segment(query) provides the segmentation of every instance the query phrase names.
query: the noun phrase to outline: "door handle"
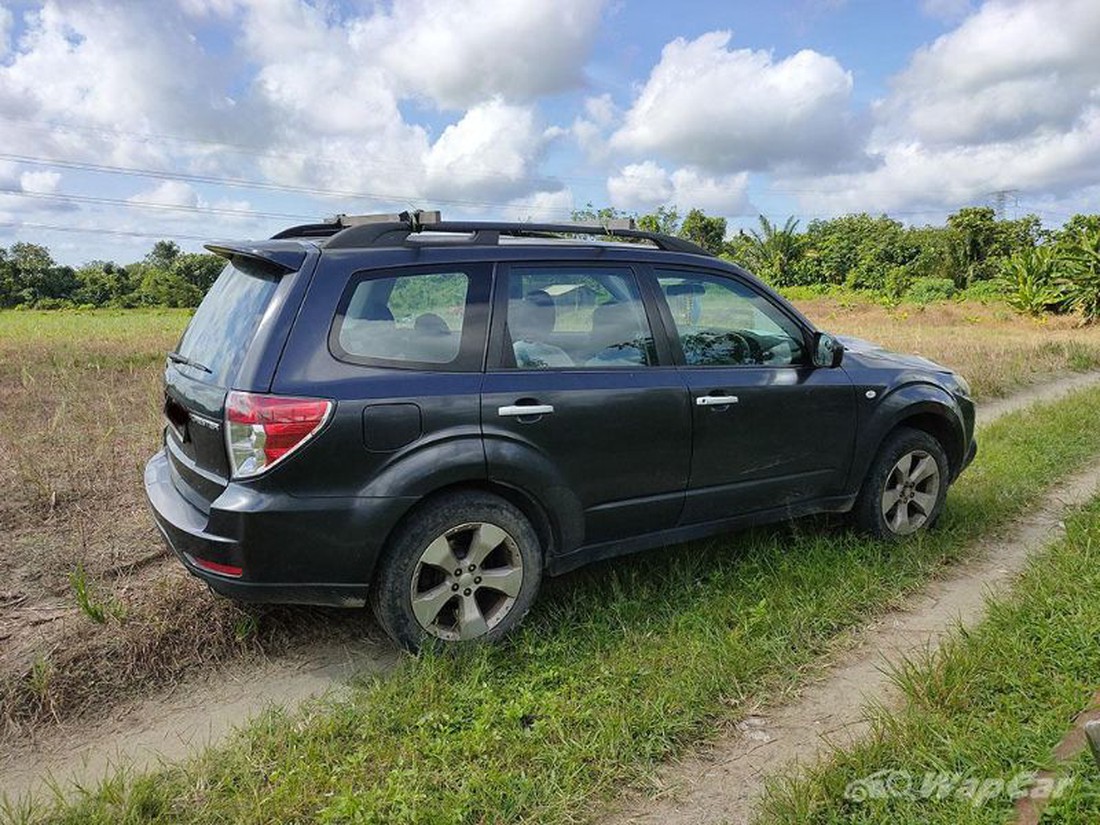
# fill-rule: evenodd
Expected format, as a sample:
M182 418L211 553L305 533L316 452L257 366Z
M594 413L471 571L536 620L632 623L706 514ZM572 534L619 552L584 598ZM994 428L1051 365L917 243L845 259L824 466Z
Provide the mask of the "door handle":
M498 408L498 415L502 417L518 417L537 416L550 414L554 412L554 406L548 404L518 405L512 405L502 406Z
M737 396L729 395L704 395L696 398L696 406L727 406L733 404L737 404L739 400Z

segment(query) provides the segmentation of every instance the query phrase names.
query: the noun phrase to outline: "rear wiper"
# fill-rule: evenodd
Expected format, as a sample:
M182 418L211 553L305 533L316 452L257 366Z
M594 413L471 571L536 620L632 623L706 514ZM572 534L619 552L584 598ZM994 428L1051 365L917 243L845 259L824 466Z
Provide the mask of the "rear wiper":
M177 352L169 352L166 357L174 363L188 366L212 374L213 370L201 363L182 355Z

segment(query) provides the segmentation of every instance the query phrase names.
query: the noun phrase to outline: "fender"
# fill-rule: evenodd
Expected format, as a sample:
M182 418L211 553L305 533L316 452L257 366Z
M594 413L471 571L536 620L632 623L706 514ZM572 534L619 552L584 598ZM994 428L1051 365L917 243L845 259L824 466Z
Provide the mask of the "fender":
M934 416L944 425L948 443L943 444L952 468L953 476L961 469L966 440L966 420L956 398L941 387L925 381L916 380L893 388L877 401L871 411L861 411L860 435L857 439L857 447L846 488L857 494L864 478L888 434L905 421L915 416L928 415Z
M539 448L509 432L487 428L484 433L484 444L490 481L521 491L541 506L549 520L554 539L551 553L556 556L566 554L579 547L584 539L584 507L554 463Z

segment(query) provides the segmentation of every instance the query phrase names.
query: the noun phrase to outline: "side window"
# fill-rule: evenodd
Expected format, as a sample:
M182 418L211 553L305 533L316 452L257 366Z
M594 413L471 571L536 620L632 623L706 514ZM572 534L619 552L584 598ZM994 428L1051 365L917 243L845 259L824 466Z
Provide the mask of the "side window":
M351 358L441 365L453 362L459 354L466 311L469 276L462 272L441 272L366 278L357 284L338 323L336 339L342 352Z
M657 270L658 282L666 297L688 365L705 366L757 365L772 366L788 366L805 362L805 343L800 328L764 297L737 281L719 276L676 270Z
M633 272L626 267L513 266L508 273L506 329L514 367L522 369L590 368L634 368L656 364L653 338Z

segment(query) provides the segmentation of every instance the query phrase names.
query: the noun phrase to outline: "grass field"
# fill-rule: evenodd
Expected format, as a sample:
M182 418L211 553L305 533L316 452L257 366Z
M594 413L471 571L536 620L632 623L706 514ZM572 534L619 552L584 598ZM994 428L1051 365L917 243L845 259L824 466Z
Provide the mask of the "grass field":
M1100 821L1100 775L1088 749L1065 765L1053 758L1054 747L1067 735L1077 714L1092 707L1098 683L1096 647L1100 634L1100 504L1099 498L1068 521L1066 539L1034 558L1009 597L993 603L984 623L951 639L933 659L910 663L894 676L908 702L897 714L871 709L874 731L866 743L840 753L830 763L797 781L778 784L765 803L759 823L872 823L968 825L998 825L1011 819L1014 791L1049 797L1042 822L1089 825ZM1028 780L1042 772L1048 784L1044 787Z
M52 810L41 808L12 812L13 820L85 823L214 821L447 822L513 821L570 822L582 819L629 781L637 781L658 762L759 698L787 692L841 631L865 620L967 553L968 541L1004 523L1027 507L1049 484L1100 451L1100 390L1091 390L1042 408L1013 414L984 429L980 458L953 490L941 530L892 552L877 543L812 524L749 532L601 565L551 583L519 636L508 645L438 658L407 659L395 672L361 685L349 700L315 705L300 716L270 715L233 742L190 764L141 777L119 777L81 799Z
M0 566L0 721L7 736L177 678L189 669L251 652L276 650L314 632L357 635L365 629L359 614L311 611L285 608L240 608L211 596L166 556L147 513L141 489L141 466L157 446L161 424L160 374L164 353L173 347L189 316L185 310L0 313L0 531L4 535ZM1100 329L1076 328L1065 318L1041 323L1018 317L1002 307L952 303L894 310L863 302L817 299L800 305L821 327L927 355L960 369L984 398L1060 371L1089 369L1100 361Z

